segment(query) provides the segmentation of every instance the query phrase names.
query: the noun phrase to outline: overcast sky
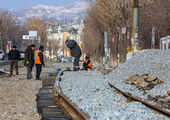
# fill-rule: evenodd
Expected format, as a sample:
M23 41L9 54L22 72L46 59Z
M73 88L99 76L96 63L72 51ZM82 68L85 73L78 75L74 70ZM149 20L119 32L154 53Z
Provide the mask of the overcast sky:
M9 9L19 10L24 8L27 7L34 6L38 4L53 5L53 6L60 5L64 5L69 4L75 2L84 1L82 0L0 0L0 8Z

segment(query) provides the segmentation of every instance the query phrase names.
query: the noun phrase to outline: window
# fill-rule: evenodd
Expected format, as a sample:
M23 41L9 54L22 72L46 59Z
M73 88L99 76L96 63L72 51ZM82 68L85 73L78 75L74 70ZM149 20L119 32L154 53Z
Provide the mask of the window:
M160 49L163 49L163 43L161 43Z
M164 44L164 50L166 50L166 44Z

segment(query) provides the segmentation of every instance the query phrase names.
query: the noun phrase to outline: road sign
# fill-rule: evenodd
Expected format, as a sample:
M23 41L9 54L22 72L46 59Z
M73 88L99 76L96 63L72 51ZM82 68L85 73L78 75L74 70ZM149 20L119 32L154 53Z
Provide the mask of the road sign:
M28 40L29 39L29 35L23 35L23 39Z
M29 31L29 36L33 37L37 37L37 31Z
M126 34L126 28L122 28L121 30L121 34Z
M114 44L114 40L115 40L113 36L112 41Z
M126 50L126 53L129 53L131 50L129 46Z

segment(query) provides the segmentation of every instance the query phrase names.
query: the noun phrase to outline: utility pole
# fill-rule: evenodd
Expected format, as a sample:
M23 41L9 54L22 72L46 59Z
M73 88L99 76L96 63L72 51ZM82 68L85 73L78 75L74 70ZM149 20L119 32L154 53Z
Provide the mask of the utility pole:
M108 45L108 34L105 30L104 35L105 45L104 43L105 51L105 62L108 62L108 57L109 53L107 52L109 52Z
M132 16L133 14L132 25L132 54L134 57L134 53L136 52L137 49L138 51L139 43L139 0L134 0L133 3L133 12Z

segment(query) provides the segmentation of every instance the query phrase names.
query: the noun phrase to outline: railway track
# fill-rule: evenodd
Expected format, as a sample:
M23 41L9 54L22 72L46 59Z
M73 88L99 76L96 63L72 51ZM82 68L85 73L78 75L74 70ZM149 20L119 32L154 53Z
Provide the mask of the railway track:
M42 80L42 87L39 91L39 94L37 94L37 101L38 111L42 116L42 120L88 120L89 118L89 116L87 114L77 107L77 105L71 102L62 92L59 87L60 86L55 86L55 82L59 82L56 76L54 75L50 75L48 76ZM109 86L113 88L117 91L122 94L126 97L131 99L131 100L140 102L145 105L149 107L152 110L157 111L157 112L166 116L169 118L170 114L169 112L164 109L160 106L154 105L151 104L146 101L142 100L141 98L135 97L128 93L120 90L113 85L109 83ZM59 88L56 88L57 87Z
M162 107L158 105L153 105L150 103L146 101L141 99L142 98L136 97L134 96L129 93L122 91L118 88L113 85L114 84L109 83L109 86L113 88L127 98L129 98L134 101L137 101L147 106L151 109L157 111L157 112L166 116L169 118L170 118L170 112L169 112Z
M0 61L0 69L5 67L5 66L9 65L9 61Z
M43 77L42 84L42 88L40 88L39 92L37 95L37 105L38 113L41 114L42 118L42 120L88 120L89 118L89 116L81 110L73 103L63 94L55 88L55 84L57 80L56 77L56 75L49 75L48 77L44 78Z

